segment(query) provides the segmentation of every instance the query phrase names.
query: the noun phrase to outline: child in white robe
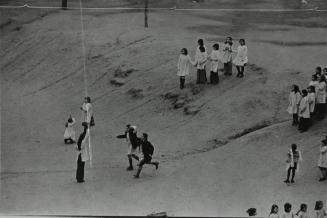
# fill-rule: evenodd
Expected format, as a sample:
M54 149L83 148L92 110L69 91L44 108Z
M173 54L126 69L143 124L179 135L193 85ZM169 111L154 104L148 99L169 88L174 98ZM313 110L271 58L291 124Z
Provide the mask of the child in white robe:
M210 56L211 65L210 72L210 82L211 84L215 84L219 83L218 66L220 65L218 65L220 58L219 44L214 44L213 47L213 49Z
M76 142L76 137L75 128L74 126L76 122L75 118L74 118L70 116L68 120L65 125L64 140L65 144L72 144Z
M189 55L188 54L188 50L185 48L184 47L181 51L181 55L179 57L178 64L177 66L178 70L177 75L179 76L180 80L180 89L184 89L185 87L185 78L188 74L189 76L189 71L190 65L194 65L194 64L191 59Z
M237 49L237 54L233 62L236 66L238 73L236 77L242 78L243 76L244 78L244 71L245 67L248 62L248 49L246 45L245 46L245 41L244 39L240 39L239 41L240 45Z

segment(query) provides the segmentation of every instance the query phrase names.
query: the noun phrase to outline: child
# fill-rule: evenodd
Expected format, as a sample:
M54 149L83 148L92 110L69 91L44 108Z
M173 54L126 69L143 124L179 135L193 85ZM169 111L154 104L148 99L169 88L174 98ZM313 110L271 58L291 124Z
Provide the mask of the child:
M205 45L204 46L204 42L203 39L199 39L198 41L198 45L196 49L196 53L195 58L196 60L196 56L200 54L201 53L200 48L200 47L204 47L205 48L205 52L207 55L207 49Z
M310 118L312 119L314 113L316 101L316 97L315 88L314 86L309 86L308 89L309 106L310 110Z
M283 218L294 218L294 214L291 212L292 206L290 203L285 203L284 206L284 214L280 217Z
M301 95L299 89L300 88L296 85L292 85L292 89L289 95L289 102L288 111L293 117L293 121L292 125L294 126L298 124L298 110L301 99Z
M185 76L188 75L189 75L189 68L190 64L194 65L194 64L191 59L189 55L188 54L188 50L185 48L184 47L181 51L181 55L180 55L177 67L178 67L178 72L177 74L180 78L180 89L184 89L185 87Z
M287 183L292 182L290 183L294 183L295 171L299 169L299 161L302 161L301 151L297 150L297 145L292 143L290 151L287 154L288 158L286 162L287 164L286 168L287 172L287 179L283 182ZM292 173L291 182L289 179L291 171L292 171Z
M197 56L196 54L196 59L194 64L197 68L197 84L205 84L207 82L206 71L205 67L207 60L207 54L205 49L202 45L201 47L199 47L200 52Z
M318 77L319 74L321 77L322 69L320 66L317 66L315 69L315 73Z
M231 74L232 76L232 46L233 44L232 39L231 37L227 37L225 42L223 46L222 57L222 61L224 64L224 75L230 76Z
M307 90L303 89L305 90L302 90L302 98L300 102L299 109L299 116L300 120L299 122L299 126L298 128L300 132L304 132L307 131L308 128L310 123L310 112L309 99Z
M310 218L307 212L307 205L305 204L301 204L300 208L298 212L296 214L298 218Z
M278 211L278 206L274 204L273 204L271 208L271 211L269 215L269 218L279 218Z
M316 91L317 97L317 111L318 119L320 119L320 120L324 118L325 111L326 99L326 80L324 76L322 75L323 76L318 76L319 83L318 83Z
M325 181L327 178L327 139L323 139L322 142L319 152L320 150L320 153L318 161L318 165L320 172L321 170L322 177L318 180L321 181Z
M64 143L67 144L71 144L75 143L76 140L75 135L75 130L74 126L76 121L75 122L75 118L72 118L71 115L65 125L66 129L65 127L64 138Z
M248 56L248 50L246 44L245 46L245 41L244 39L240 39L239 41L240 45L237 49L237 54L233 62L236 66L238 73L236 77L242 78L243 76L244 78L244 69L247 63L248 63L248 59L247 54Z
M256 208L250 208L246 211L250 217L255 216L256 216L257 212L256 214Z
M84 113L83 123L84 122L86 122L90 128L91 125L92 126L94 126L93 109L93 107L91 103L91 99L90 97L86 97L84 98L85 100L83 104L80 108Z
M220 44L215 44L214 43L212 52L210 56L211 65L210 74L210 83L213 84L217 84L219 82L218 67L218 62L220 58L219 45Z
M314 218L324 218L324 216L327 216L327 213L323 207L323 202L321 201L316 201L315 208L314 207L315 213L315 214Z

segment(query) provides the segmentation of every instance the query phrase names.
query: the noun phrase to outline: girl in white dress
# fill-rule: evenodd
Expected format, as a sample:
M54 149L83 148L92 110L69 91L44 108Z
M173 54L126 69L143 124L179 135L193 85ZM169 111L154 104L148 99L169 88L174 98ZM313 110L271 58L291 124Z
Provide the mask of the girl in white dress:
M305 204L301 204L300 208L298 212L296 214L298 218L310 218L307 212L307 205Z
M213 47L213 49L210 56L211 65L210 72L210 83L213 84L217 84L219 82L218 67L218 62L220 58L219 44L214 44Z
M236 66L238 72L237 77L241 78L244 77L244 69L246 65L248 62L248 49L246 45L245 46L245 41L244 39L240 39L239 41L240 45L237 49L237 54L233 62Z
M288 111L293 117L293 122L292 124L293 126L298 125L299 121L298 119L299 105L302 97L301 96L299 88L297 85L293 85L292 88L291 93L289 95L289 102Z
M194 64L191 59L189 55L188 54L188 50L185 48L184 47L181 51L181 56L180 54L177 66L178 70L177 75L179 76L180 80L180 89L184 89L185 87L185 76L189 75L189 71L190 65L194 65Z

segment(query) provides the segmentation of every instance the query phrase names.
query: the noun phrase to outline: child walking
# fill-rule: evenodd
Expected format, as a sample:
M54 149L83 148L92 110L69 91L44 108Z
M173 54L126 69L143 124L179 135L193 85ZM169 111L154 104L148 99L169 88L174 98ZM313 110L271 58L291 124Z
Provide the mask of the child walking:
M199 46L200 53L196 55L196 59L194 64L197 68L197 84L205 84L207 82L206 71L205 67L207 60L207 54L205 49L202 45L200 48Z
M297 151L297 145L292 143L291 148L287 154L288 157L286 162L287 164L286 168L287 172L287 177L285 181L283 182L288 183L294 183L295 171L299 169L299 162L303 160L302 159L301 153L298 149ZM291 182L290 180L289 180L291 172L292 172Z
M189 68L190 64L194 65L194 64L191 59L189 55L188 54L188 50L185 48L183 48L179 57L178 65L177 66L178 70L177 75L179 76L180 80L180 89L184 89L185 87L185 78L188 74L189 76Z
M237 49L237 54L233 62L236 66L238 73L236 77L242 78L243 76L244 78L244 71L245 67L248 62L248 49L246 45L245 44L245 40L240 38L239 43L240 44Z
M220 44L214 44L213 47L213 49L210 56L211 65L210 72L210 83L213 84L217 84L219 83L218 66L218 62L220 58L219 45Z

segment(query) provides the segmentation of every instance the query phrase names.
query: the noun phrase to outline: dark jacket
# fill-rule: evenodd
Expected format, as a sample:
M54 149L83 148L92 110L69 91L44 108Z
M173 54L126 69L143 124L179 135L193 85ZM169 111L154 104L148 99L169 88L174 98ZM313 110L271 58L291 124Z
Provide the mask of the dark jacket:
M136 131L132 130L128 130L130 131L127 131L123 134L122 135L118 135L117 138L129 138L131 144L133 149L135 149L140 146L140 140L137 136L137 135Z
M142 151L143 154L146 159L151 158L154 152L154 146L148 141L141 141L141 145Z

